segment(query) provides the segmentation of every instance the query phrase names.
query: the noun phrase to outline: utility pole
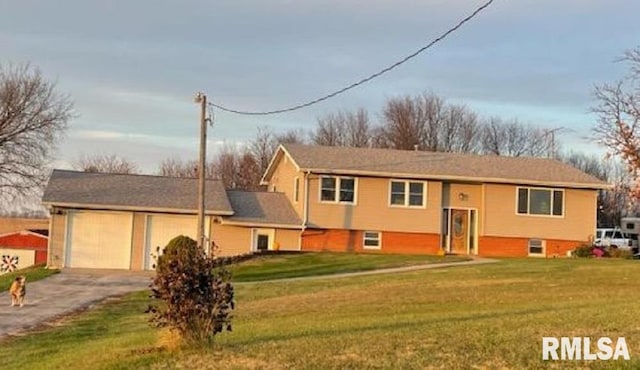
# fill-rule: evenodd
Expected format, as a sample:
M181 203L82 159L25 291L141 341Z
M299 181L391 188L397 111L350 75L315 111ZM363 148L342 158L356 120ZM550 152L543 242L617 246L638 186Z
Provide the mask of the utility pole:
M205 238L204 234L205 226L205 199L206 151L207 121L206 113L207 103L207 98L205 94L201 92L198 92L195 97L195 102L200 104L200 139L198 177L198 204L197 237L197 243L200 248L204 248L207 253L209 252L205 245Z

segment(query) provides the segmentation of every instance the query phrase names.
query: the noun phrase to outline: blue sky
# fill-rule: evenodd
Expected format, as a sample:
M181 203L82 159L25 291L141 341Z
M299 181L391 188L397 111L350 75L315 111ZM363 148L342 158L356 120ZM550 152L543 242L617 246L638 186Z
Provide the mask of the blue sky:
M153 172L161 160L170 156L195 159L198 141L198 106L192 102L194 93L201 90L218 103L242 110L267 110L281 108L315 98L368 75L419 48L479 6L484 1L336 0L215 0L62 1L0 0L0 63L31 63L57 82L59 90L70 94L76 103L77 115L58 151L56 165L63 167L83 153L117 153L139 163L144 171ZM449 38L395 71L327 102L293 113L267 117L246 117L216 111L216 123L210 134L212 152L223 142L240 145L254 135L257 127L268 125L278 131L292 128L313 129L317 117L339 110L369 109L375 121L385 99L403 94L436 93L451 102L464 103L485 116L496 115L550 128L566 127L560 136L566 147L594 151L595 145L585 140L595 121L589 110L593 85L624 77L624 65L614 62L626 49L638 46L640 2L629 0L496 0L492 6Z

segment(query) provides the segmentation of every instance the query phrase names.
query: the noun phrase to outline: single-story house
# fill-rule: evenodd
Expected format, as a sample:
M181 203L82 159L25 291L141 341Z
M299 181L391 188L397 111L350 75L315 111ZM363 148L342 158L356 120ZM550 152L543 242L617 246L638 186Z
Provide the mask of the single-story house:
M412 253L435 254L443 250L449 253L490 256L560 256L590 239L596 229L596 203L598 190L608 188L608 184L557 160L363 148L328 147L286 144L279 147L262 179L268 191L250 192L224 189L220 181L208 181L206 199L206 236L219 247L220 255L242 254L260 250L344 251L383 253ZM178 234L194 237L196 232L196 179L137 175L101 174L54 170L44 194L43 202L51 211L48 265L58 267L81 267L150 269L154 250Z
M32 230L24 230L0 235L0 273L16 269L22 269L37 264L43 264L47 262L48 234L48 230L44 229L36 229Z

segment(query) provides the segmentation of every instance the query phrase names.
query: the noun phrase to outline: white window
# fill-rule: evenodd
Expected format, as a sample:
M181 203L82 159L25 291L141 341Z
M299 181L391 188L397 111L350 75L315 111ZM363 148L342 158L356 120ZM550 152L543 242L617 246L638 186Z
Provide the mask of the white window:
M355 178L345 177L323 176L320 182L320 201L325 202L345 203L354 204L355 202L356 182Z
M300 180L299 182L299 177L295 177L294 181L293 198L294 202L296 202L296 204L299 200L299 186Z
M543 188L529 188L519 187L517 194L517 213L520 214L556 216L564 216L564 191L555 189Z
M363 234L363 248L366 249L380 249L381 247L381 233L379 232L365 231Z
M391 206L410 207L419 207L424 208L426 204L426 183L424 182L398 180L390 180L390 188L389 203Z
M540 239L530 239L528 243L528 252L529 256L544 256L545 254L545 241Z

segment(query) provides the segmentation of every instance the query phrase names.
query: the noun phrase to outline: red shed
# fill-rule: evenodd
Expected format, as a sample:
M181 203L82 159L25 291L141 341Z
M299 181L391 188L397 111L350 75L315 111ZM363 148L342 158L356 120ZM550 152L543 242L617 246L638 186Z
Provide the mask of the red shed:
M6 251L8 250L35 251L35 260L30 263L23 263L21 267L27 267L27 265L39 264L47 262L48 230L33 229L35 230L26 230L0 235L0 250Z

